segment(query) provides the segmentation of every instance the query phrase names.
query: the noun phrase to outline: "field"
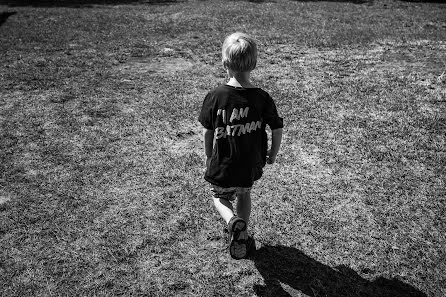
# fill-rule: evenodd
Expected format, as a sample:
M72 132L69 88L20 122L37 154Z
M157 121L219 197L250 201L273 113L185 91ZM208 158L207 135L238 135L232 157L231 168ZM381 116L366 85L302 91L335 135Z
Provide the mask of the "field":
M422 1L145 1L24 1L5 0L0 5L0 296L219 296L446 297L446 185L446 4ZM198 113L207 91L226 81L220 61L220 47L225 35L240 30L251 34L259 41L259 63L252 75L254 83L271 93L285 122L283 146L275 164L266 167L264 176L253 188L252 232L257 241L257 251L250 259L234 261L221 249L223 224L212 205L207 185L203 179L204 157Z

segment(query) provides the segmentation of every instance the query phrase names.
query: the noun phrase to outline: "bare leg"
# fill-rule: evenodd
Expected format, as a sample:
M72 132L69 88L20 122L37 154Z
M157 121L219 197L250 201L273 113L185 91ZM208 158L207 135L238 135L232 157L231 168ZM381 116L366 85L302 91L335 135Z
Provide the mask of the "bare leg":
M228 224L230 220L234 215L233 207L231 202L225 199L219 198L213 198L214 204L217 210L222 217L226 222Z
M251 202L250 191L246 192L237 194L237 215L241 218L247 223L248 225L251 212Z

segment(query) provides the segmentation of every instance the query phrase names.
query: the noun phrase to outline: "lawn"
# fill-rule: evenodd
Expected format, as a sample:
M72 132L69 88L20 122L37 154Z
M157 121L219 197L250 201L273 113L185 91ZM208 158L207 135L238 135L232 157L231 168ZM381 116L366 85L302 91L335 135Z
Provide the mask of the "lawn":
M0 296L215 296L446 297L446 185L446 4L424 1L143 1L96 0L24 1L4 0L0 6ZM240 30L251 34L259 41L259 63L252 75L254 83L270 92L285 123L283 144L276 163L265 168L264 176L253 188L252 232L257 242L257 252L249 259L234 261L221 249L223 224L212 205L207 184L203 181L204 159L198 113L207 91L226 81L220 61L220 47L225 35Z

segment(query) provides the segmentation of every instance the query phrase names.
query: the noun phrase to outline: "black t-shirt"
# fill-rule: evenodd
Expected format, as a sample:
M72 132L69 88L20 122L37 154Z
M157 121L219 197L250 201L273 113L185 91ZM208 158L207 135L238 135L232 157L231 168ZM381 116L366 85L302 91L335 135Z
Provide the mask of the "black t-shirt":
M279 116L274 102L268 93L259 88L238 88L227 85L221 85L206 95L199 117L200 123L207 129L214 131L214 145L211 159L205 174L205 179L212 184L223 187L251 187L254 181L261 177L266 162L267 144L266 124L272 129L283 128L283 119Z

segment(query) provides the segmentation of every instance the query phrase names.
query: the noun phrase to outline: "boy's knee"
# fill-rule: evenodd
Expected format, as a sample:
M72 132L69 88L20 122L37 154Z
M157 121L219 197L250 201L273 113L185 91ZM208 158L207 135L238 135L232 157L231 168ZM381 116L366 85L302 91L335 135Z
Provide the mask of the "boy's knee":
M251 188L238 188L236 193L237 197L241 199L246 199L244 198L250 197Z

